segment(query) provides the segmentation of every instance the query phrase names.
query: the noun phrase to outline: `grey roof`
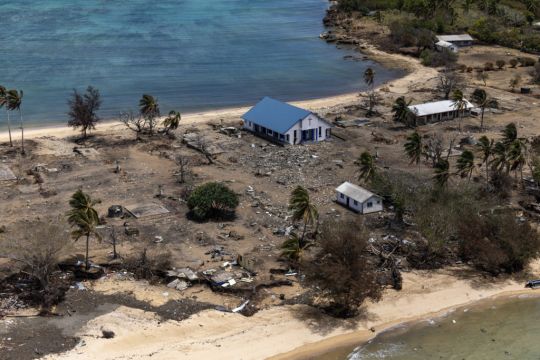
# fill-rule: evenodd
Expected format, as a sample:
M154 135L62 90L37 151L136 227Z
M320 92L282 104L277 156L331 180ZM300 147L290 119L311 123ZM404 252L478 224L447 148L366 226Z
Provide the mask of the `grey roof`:
M379 196L361 187L354 184L347 182L342 183L336 190L336 191L345 195L350 198L359 202L363 202L374 196L379 197Z
M242 117L243 119L272 130L273 131L283 134L293 127L296 123L310 115L310 111L296 107L292 105L276 100L269 97L265 97L246 113Z
M474 39L468 34L461 34L457 35L441 35L437 36L437 39L441 41L451 42L456 41L474 41Z
M409 108L416 116L423 116L437 114L457 110L455 107L455 102L452 100L444 100L440 101L408 106ZM466 101L466 109L470 109L474 107L468 100L464 100Z

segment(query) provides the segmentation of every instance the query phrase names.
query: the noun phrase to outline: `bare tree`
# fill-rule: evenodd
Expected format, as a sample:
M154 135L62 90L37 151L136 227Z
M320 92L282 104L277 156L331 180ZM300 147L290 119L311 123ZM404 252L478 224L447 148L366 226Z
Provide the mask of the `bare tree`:
M11 259L23 265L23 270L38 280L43 289L47 289L51 273L57 269L59 259L70 243L69 231L64 227L56 224L62 223L58 219L54 221L47 221L15 224L16 231L9 231L4 234L0 246L0 257Z
M180 176L178 182L181 183L185 183L187 174L188 174L189 170L189 166L190 162L188 157L183 156L179 156L176 158L176 162L179 168L178 167L178 172L176 175Z
M205 156L208 161L210 165L214 163L212 154L209 151L209 145L208 141L205 137L200 134L197 134L197 136L195 140L195 145L198 150Z
M137 140L141 140L140 139L141 134L145 131L146 125L146 121L143 116L138 114L134 114L133 111L131 111L120 113L120 121L129 129L136 133Z
M442 92L446 100L448 100L450 95L454 89L456 89L462 81L461 76L455 72L447 68L446 68L440 72L438 78L438 83L437 87L438 91Z
M433 167L441 160L443 152L445 148L444 141L443 137L437 133L432 133L434 134L429 134L424 142L424 154L426 158L426 161L431 161Z

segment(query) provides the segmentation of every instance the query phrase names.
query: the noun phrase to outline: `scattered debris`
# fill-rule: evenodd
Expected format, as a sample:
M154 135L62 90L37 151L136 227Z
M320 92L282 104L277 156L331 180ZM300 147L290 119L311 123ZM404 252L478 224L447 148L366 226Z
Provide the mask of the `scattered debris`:
M125 208L128 212L136 218L137 218L167 214L170 212L166 208L161 205L152 203L147 204L127 206Z

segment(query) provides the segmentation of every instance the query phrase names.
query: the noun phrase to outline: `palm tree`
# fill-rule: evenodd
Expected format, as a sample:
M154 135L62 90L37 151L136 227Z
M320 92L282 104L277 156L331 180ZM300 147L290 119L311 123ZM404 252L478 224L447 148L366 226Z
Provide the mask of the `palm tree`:
M368 68L364 71L363 78L365 83L371 88L372 88L374 84L375 74L374 70L372 68Z
M289 238L285 240L281 246L282 251L280 255L294 261L299 261L302 257L304 251L313 246L313 242L303 240L296 235L295 233L291 233Z
M374 84L375 77L375 73L373 69L371 68L367 68L364 73L363 76L364 81L368 86L370 90L368 95L369 99L369 103L368 116L373 114L373 108L375 105Z
M13 147L12 136L11 131L10 114L8 109L7 96L7 89L3 86L0 85L0 109L5 106L7 116L8 130L10 147Z
M163 126L165 126L165 130L167 134L172 130L176 130L178 128L181 118L181 113L176 111L172 110L169 113L168 117L165 118L163 122Z
M409 107L411 101L407 102L404 96L401 96L397 98L392 106L392 112L394 113L393 118L394 121L402 123L410 127L411 120L414 114ZM416 126L416 124L413 125Z
M453 108L459 112L459 130L461 133L462 127L461 127L463 115L463 111L467 106L468 105L461 90L455 89L452 96L452 100L454 103Z
M494 156L492 162L491 160L492 169L499 171L505 170L508 175L510 170L510 166L509 153L508 154L509 147L502 142L497 142L493 147L493 154Z
M375 160L369 152L365 151L360 156L358 160L358 165L359 163L360 169L359 180L369 181L375 176L376 172L376 167Z
M518 139L518 135L517 128L515 124L516 123L510 123L508 124L507 124L502 132L502 143L507 146L509 145Z
M508 149L508 158L510 170L514 171L517 179L517 171L520 170L520 177L523 181L523 166L527 163L528 151L527 146L525 141L521 139L517 139L511 143Z
M469 150L465 150L460 156L457 160L457 167L458 171L457 173L462 177L467 177L469 182L472 175L474 168L474 154Z
M160 116L160 112L159 108L158 99L152 96L153 95L143 94L139 102L139 107L141 115L147 120L147 124L151 133L152 135L155 124L155 119Z
M20 118L21 138L21 153L25 155L24 140L24 129L22 112L21 108L23 95L23 90L18 91L16 90L8 90L7 93L7 106L8 110L12 111L17 110L19 113Z
M307 190L301 186L297 186L291 194L289 205L289 210L292 211L292 221L303 221L304 225L301 240L304 240L307 228L308 225L312 225L318 222L318 211L315 205L311 201L309 194Z
M484 115L486 107L493 107L497 105L497 101L495 99L489 98L486 91L482 89L477 89L473 92L472 97L473 101L481 108L481 131L485 130L484 129Z
M433 179L435 183L439 189L445 188L447 184L450 176L449 169L449 164L448 160L444 159L440 159L435 165L435 174L433 178Z
M90 196L79 189L72 196L69 202L71 209L67 214L69 224L76 229L72 232L72 236L76 241L85 235L86 239L86 244L85 267L87 271L89 268L89 242L90 236L95 236L98 240L102 240L100 236L96 231L96 227L99 223L99 217L97 212L94 207L100 201L93 201Z
M490 158L494 153L494 141L492 138L491 140L486 137L488 136L483 136L478 139L477 147L479 148L482 153L483 157L482 158L482 164L484 164L486 171L486 183L490 182L489 181L489 172Z
M418 166L421 159L423 152L423 148L422 139L419 133L416 131L407 137L407 141L404 145L405 151L410 160L410 164L416 163Z

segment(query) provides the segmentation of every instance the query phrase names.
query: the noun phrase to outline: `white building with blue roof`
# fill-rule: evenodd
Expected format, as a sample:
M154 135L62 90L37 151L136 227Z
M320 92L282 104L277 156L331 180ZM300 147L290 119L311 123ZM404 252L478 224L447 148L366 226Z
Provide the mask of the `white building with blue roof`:
M294 145L306 142L315 142L327 140L331 137L331 131L332 125L313 112L267 97L265 97L251 109L246 113L242 117L245 129L270 140L281 143L286 143Z

